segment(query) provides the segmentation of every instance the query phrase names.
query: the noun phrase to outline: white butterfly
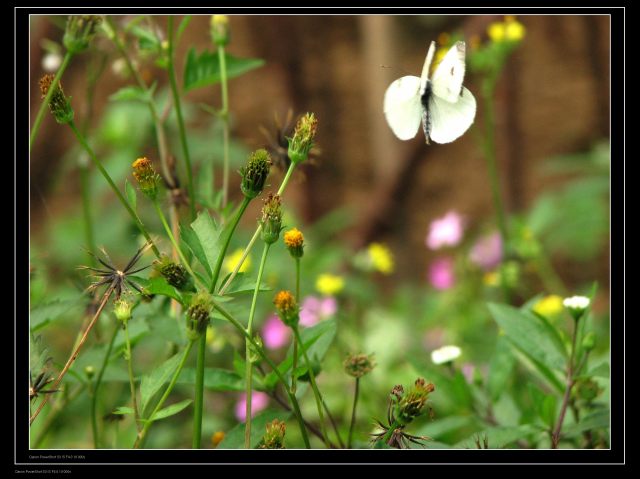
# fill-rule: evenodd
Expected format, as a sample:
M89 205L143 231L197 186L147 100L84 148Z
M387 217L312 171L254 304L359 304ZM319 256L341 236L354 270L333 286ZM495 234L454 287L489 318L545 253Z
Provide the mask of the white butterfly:
M387 88L384 98L384 111L387 122L394 133L400 140L408 140L414 138L422 121L427 144L430 139L437 143L450 143L464 134L474 121L476 110L476 100L469 90L462 86L465 70L465 43L459 40L447 53L430 78L429 72L435 51L435 42L431 42L422 71L421 77L405 76L396 80Z

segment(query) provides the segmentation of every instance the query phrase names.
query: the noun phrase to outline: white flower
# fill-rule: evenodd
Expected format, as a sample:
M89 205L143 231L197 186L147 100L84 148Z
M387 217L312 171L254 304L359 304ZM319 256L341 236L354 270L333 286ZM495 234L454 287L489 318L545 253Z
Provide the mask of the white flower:
M459 347L452 345L448 345L440 348L436 350L432 351L431 356L433 363L437 364L441 364L445 363L450 362L457 358L461 355L461 350Z
M42 67L44 71L49 72L53 72L57 71L60 66L62 62L62 56L58 53L46 53L42 59Z
M566 298L562 301L564 306L569 309L582 311L588 308L590 303L590 299L586 297L582 296L574 296L572 297Z

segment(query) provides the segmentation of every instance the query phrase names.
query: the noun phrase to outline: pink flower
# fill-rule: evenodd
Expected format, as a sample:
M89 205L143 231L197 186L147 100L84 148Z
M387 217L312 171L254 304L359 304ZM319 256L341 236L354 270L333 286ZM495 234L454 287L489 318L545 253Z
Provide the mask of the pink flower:
M307 327L313 326L321 320L328 318L335 314L337 310L337 302L335 298L331 296L320 298L313 296L307 296L303 301L300 313L300 324Z
M288 343L291 335L291 329L282 322L277 315L274 314L268 317L262 329L262 336L265 347L269 349L277 349L282 347Z
M467 383L472 384L473 382L475 370L475 365L472 363L468 363L468 362L463 364L461 370L467 382Z
M463 235L464 227L464 221L463 217L454 211L450 211L446 215L431 222L426 240L426 245L429 249L436 250L445 246L455 246L460 243Z
M455 282L454 264L452 258L444 257L435 260L430 266L428 274L429 281L434 288L440 290L445 290L454 286Z
M269 401L269 397L265 392L252 391L252 398L251 402L252 408L251 412L253 417L259 412L263 410L267 407ZM241 422L244 422L246 418L246 394L242 393L239 399L236 404L235 411L236 418Z
M489 271L497 267L502 260L503 245L501 235L497 232L482 237L478 240L476 242L471 249L469 257L471 261L485 271Z

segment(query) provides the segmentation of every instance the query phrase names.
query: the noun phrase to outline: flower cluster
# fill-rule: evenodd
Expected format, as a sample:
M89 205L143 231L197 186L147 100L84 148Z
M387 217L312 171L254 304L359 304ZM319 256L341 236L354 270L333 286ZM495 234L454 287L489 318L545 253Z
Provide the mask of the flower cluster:
M293 228L284 234L284 242L286 247L293 258L301 258L304 253L304 237L302 233L297 228Z
M94 36L97 30L98 26L102 23L103 17L98 15L81 15L77 16L69 16L67 20L63 42L66 48L70 53L75 54L79 53L87 49L91 40Z
M367 374L373 370L376 365L373 356L364 354L353 355L349 354L343 364L346 373L356 378L359 378Z
M286 422L276 419L266 424L266 431L263 437L262 443L260 446L261 449L284 449L284 438L286 431Z
M205 332L210 319L210 315L212 308L211 296L205 292L196 293L192 298L191 303L187 311L187 329L189 334L189 338L193 340L199 337Z
M279 291L276 295L273 301L279 316L283 323L291 327L295 327L299 321L299 309L296 301L293 295L288 291Z
M154 268L155 272L165 278L168 284L182 291L195 291L193 280L184 266L171 260L167 255L162 255L160 259L154 262Z
M71 106L70 101L65 95L61 84L58 82L49 101L49 107L51 112L58 123L63 124L70 123L74 117L74 112ZM43 99L46 97L49 90L55 77L53 74L47 74L42 77L39 82L41 94Z
M153 200L157 197L158 187L160 177L156 172L151 161L145 157L140 157L132 163L133 175L137 182L142 193L149 198Z
M264 149L258 149L250 155L247 165L239 170L242 177L241 188L242 193L248 198L252 199L259 195L264 188L270 169L272 162L269 153Z
M262 217L260 223L262 227L261 236L263 241L268 244L273 244L278 240L282 227L282 217L280 196L278 195L269 194L267 198L264 201L264 205L262 211Z
M313 113L308 113L301 117L296 126L293 137L289 139L288 156L295 165L306 160L313 145L317 129L317 125L318 121Z

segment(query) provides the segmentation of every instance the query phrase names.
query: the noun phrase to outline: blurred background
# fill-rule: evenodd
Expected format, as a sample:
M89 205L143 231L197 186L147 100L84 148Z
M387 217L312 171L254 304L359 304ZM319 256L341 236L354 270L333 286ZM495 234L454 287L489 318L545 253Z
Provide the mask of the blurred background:
M226 51L237 57L264 59L264 65L230 81L232 200L240 200L238 171L252 150L264 146L277 153L278 126L286 123L287 115L314 111L319 121L313 160L297 169L284 197L286 225L299 227L308 235L307 292L339 297L338 316L345 315L356 329L340 329L340 353L356 346L377 355L382 372L374 381L378 395L365 396L363 408L372 414L384 415L385 394L392 385L416 376L403 362L412 350L426 352L455 341L480 370L486 366L495 345L495 326L487 314L484 301L501 297L490 269L477 261L474 270L464 260L479 240L497 230L484 146L486 118L483 77L472 57L497 40L486 32L503 16L255 16L230 16L231 41ZM584 293L597 281L597 330L608 339L609 235L609 18L605 16L518 16L522 34L500 70L492 100L495 111L495 143L501 193L511 222L514 269L500 272L512 276L515 305L543 295ZM58 124L47 114L30 157L32 305L79 295L87 281L74 269L85 261L79 166L89 162L69 129ZM130 163L140 156L159 158L147 105L133 101L114 101L113 94L133 82L112 43L100 33L87 52L74 58L61 83L71 98L77 122L120 187L130 175ZM404 75L419 75L431 40L445 48L458 38L467 41L467 72L464 84L478 99L477 119L467 133L449 145L426 145L421 130L412 141L398 141L385 122L382 105L384 92L392 81ZM222 165L221 125L209 110L221 107L219 84L186 92L183 104L199 192L220 189L221 166L210 176L211 165ZM104 245L118 264L132 255L136 231L102 179L92 168L89 177L97 245ZM31 118L41 105L37 78L59 67L65 16L31 17ZM182 155L166 72L140 40L129 34L127 46L148 86L156 82L155 97L165 120L170 152L180 165ZM209 16L193 16L175 51L179 85L189 51L212 50ZM46 309L37 316L41 322L60 319L45 335L61 360L74 338L59 333L79 323L72 309ZM349 274L372 242L382 244L392 263L364 279ZM427 244L435 222L453 212L460 221L462 237L443 249ZM243 218L242 228L230 251L245 245L261 207L254 201ZM273 253L271 284L289 276L287 252ZM137 23L162 41L166 36L166 16L152 16ZM323 272L349 277L341 300L339 290L316 282ZM328 402L348 414L342 391L346 383L327 389ZM143 220L159 235L161 228L139 194L138 205ZM230 421L208 417L205 432L230 427ZM455 258L456 289L450 267L438 280L438 268L444 268L443 258ZM172 447L172 430L167 428L152 445ZM444 417L451 406L444 391L435 409ZM276 164L269 183L279 186L284 170ZM451 444L466 437L463 431L437 439ZM340 370L343 357L336 353L325 368ZM68 444L84 446L86 435L71 434ZM122 30L134 17L112 17ZM266 319L271 307L267 297L258 314ZM230 339L211 348L240 347ZM211 408L234 407L213 401ZM78 366L93 364L90 354ZM479 429L465 423L467 433ZM600 355L608 354L604 339ZM150 355L141 364L154 363Z

